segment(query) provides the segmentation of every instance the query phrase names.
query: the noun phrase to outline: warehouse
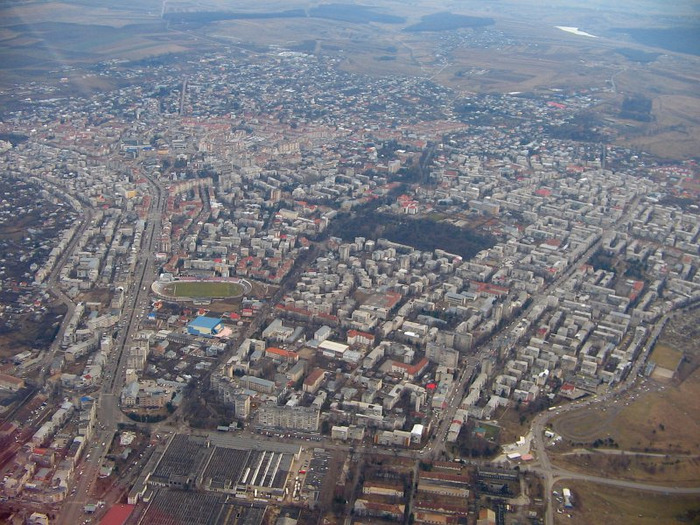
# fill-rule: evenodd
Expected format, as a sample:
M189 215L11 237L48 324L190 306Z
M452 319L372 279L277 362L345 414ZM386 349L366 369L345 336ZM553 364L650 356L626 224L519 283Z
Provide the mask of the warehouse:
M224 327L221 319L204 316L199 316L187 325L188 334L199 336L212 337L220 333Z

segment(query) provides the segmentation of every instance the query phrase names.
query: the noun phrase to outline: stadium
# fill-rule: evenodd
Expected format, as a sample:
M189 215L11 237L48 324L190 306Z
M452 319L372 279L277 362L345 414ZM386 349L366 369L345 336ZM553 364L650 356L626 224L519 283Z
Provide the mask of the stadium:
M208 278L204 279L192 278L184 278L164 280L159 280L153 283L152 291L165 299L183 302L209 300L235 299L250 293L253 286L246 280L234 277L232 278Z

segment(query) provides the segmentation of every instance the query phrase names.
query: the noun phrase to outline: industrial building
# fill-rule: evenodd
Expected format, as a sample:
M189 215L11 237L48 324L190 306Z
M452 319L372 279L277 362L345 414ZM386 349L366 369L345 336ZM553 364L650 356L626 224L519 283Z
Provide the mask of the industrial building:
M223 324L221 319L204 316L199 316L187 325L187 330L189 334L197 336L212 337L220 333L223 329Z

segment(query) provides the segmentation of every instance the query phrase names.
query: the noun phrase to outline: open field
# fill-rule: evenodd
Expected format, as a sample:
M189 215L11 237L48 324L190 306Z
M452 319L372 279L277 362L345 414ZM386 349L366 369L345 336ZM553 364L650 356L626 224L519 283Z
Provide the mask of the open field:
M480 422L477 424L477 428L482 428L485 432L485 439L492 441L498 440L499 436L501 430L499 426L491 424L484 422Z
M83 5L79 2L69 0L64 2L39 2L9 3L1 9L4 13L2 25L30 24L55 23L75 23L83 25L97 24L110 27L119 27L148 20L157 20L160 15L160 3L152 0L131 4L128 9L111 8L107 4L100 6L93 2ZM142 9L138 6L147 5L149 1L152 5L153 9Z
M0 323L0 358L7 358L24 351L48 348L54 339L66 310L63 305L56 305L39 315L22 314L10 328L5 321Z
M662 157L673 158L691 157L697 155L700 133L700 105L697 88L700 78L698 71L696 58L674 55L664 55L651 64L626 70L616 78L620 93L640 93L652 99L652 122L646 123L618 120L622 131L619 140L621 144L637 147ZM610 108L609 115L616 119L614 108Z
M680 350L664 344L657 344L654 349L649 359L657 364L657 366L673 370L675 370L683 356L683 352Z
M526 435L530 428L531 418L526 418L521 420L521 415L514 407L504 407L501 412L497 414L496 420L501 428L500 439L501 444L513 443L518 440L520 436Z
M165 293L176 297L207 298L233 298L241 296L244 292L244 287L238 283L214 281L210 282L184 282L180 281L168 285L164 287Z
M597 439L604 440L611 437L621 450L648 451L667 453L683 453L696 454L700 453L700 372L696 372L680 385L661 386L649 379L636 394L628 394L607 406L595 406L567 413L553 420L553 428L566 439L581 445L590 445Z
M700 503L696 496L677 496L622 489L605 485L574 481L567 481L556 484L555 489L560 492L564 486L572 490L574 509L564 509L562 514L555 513L555 524L586 525L651 525L681 523L698 523L700 519Z
M0 61L3 74L0 78L0 84L4 85L31 80L48 81L70 76L72 80L80 76L74 68L89 66L100 61L114 59L134 60L176 52L188 51L202 45L189 36L167 31L165 23L160 19L161 2L152 0L137 3L129 2L84 2L80 0L70 0L63 2L37 2L31 1L0 6ZM78 82L74 87L80 94L84 92ZM65 89L72 86L61 86Z
M559 466L571 471L587 474L597 474L622 479L647 482L659 485L665 485L679 487L696 487L700 482L700 456L689 457L683 456L660 456L607 453L593 450L588 453L550 454L550 458Z
M604 406L593 406L561 415L552 421L554 429L566 439L575 443L589 444L598 439L612 438L622 450L655 451L666 453L700 454L700 341L698 337L700 309L691 309L677 314L665 327L653 351L660 359L673 361L681 350L686 353L679 370L680 381L663 385L650 379L639 381L636 387Z
M604 474L627 479L634 479L681 485L697 485L700 481L700 369L700 350L696 339L691 335L696 328L698 310L691 310L677 315L665 328L653 353L653 357L673 368L679 359L681 347L687 354L680 368L681 380L663 385L651 379L640 381L637 386L605 406L593 406L561 415L552 421L553 429L570 443L559 447L552 455L553 461L565 468L587 473ZM658 453L662 456L607 456L599 453L574 456L565 454L572 448L591 447L597 439L601 448L613 446L612 451Z

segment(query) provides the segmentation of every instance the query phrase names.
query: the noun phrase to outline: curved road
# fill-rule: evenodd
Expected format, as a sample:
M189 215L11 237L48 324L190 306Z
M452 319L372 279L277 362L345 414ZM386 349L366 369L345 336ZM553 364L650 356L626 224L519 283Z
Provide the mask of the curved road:
M700 494L700 487L674 487L584 474L563 469L552 465L546 450L544 435L545 428L553 417L593 404L606 403L633 387L640 373L655 342L669 318L675 314L670 311L658 321L650 332L642 354L637 359L625 381L616 388L599 397L569 404L537 415L531 425L532 442L537 461L525 470L541 474L544 480L544 497L546 504L545 525L554 525L554 515L552 501L552 491L555 483L564 480L577 480L609 485L623 488L667 494Z

